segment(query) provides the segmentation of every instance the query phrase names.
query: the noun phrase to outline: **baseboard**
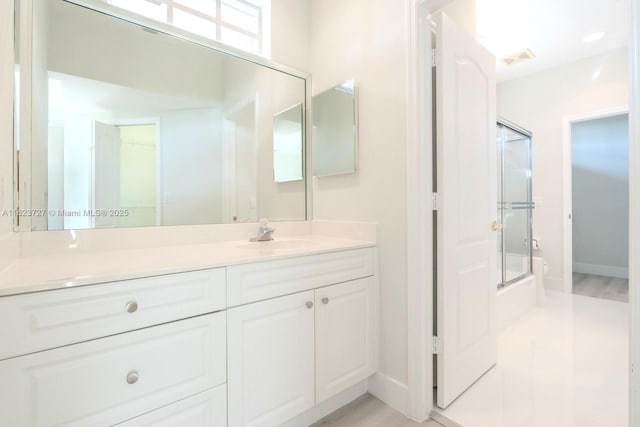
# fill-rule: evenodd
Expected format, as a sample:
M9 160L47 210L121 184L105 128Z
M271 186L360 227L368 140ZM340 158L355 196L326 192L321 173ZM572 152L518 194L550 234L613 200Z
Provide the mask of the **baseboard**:
M610 277L623 278L628 279L629 275L629 271L628 267L624 267L604 265L584 263L574 262L573 265L573 272L579 273L597 275Z
M544 288L547 290L558 292L565 292L564 286L564 282L562 278L557 278L548 276L544 276Z
M361 396L367 393L368 384L367 379L351 387L337 394L337 395L322 402L305 412L288 421L281 426L286 427L293 427L308 426L318 421L329 414L346 405Z
M435 410L431 412L430 417L433 420L445 427L462 427L461 425L450 419L446 417L436 410Z
M368 391L374 396L396 410L404 414L408 414L408 386L400 382L381 373L376 373L374 376L370 377Z

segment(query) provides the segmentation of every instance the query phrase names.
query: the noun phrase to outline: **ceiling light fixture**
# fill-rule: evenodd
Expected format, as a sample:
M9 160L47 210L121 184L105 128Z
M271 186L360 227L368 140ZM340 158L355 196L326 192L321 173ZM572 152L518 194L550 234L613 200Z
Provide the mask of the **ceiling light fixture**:
M598 31L600 32L596 32L586 35L583 39L584 42L587 43L593 42L601 39L607 34L603 31Z
M504 64L508 66L514 65L518 63L530 60L535 58L537 56L529 49L522 49L522 50L503 57L502 56L501 60Z

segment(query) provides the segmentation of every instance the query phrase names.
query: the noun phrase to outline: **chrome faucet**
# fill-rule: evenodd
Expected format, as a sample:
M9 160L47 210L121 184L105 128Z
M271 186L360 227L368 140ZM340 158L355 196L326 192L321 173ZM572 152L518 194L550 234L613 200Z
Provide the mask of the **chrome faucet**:
M252 242L260 242L273 240L272 234L275 232L275 228L269 226L269 222L267 218L260 219L258 233L256 237L249 240Z

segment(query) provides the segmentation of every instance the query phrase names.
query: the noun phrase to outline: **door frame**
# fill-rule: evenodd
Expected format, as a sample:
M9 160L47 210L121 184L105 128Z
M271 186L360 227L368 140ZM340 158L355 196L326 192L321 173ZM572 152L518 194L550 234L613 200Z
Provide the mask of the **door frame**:
M156 150L156 222L155 226L162 226L163 213L162 170L162 155L161 132L161 120L158 116L151 118L142 118L94 119L92 123L92 146L95 146L95 121L115 126L155 125L156 135L156 142L155 146ZM91 200L92 209L95 209L94 195L95 181L94 171L95 159L95 151L92 151L91 190L90 200ZM91 225L95 228L95 223Z
M572 279L573 271L572 240L572 161L571 153L572 151L572 133L571 129L573 124L598 119L611 117L624 114L629 114L629 106L625 105L576 115L568 116L563 118L562 157L562 206L563 261L562 284L562 291L565 293L572 293L573 289Z
M640 364L640 218L640 76L640 0L631 0L629 19L630 29L629 52L629 176L629 189L630 193L629 202L630 209L629 218L629 281L630 341L629 349L630 377L630 392L629 413L630 427L640 427L640 375L638 371Z
M406 0L408 13L408 82L406 86L407 114L407 230L411 230L407 235L407 313L408 379L406 393L405 413L411 418L420 421L426 420L433 409L433 374L431 337L433 332L433 229L431 211L432 166L431 135L432 126L431 87L431 67L427 67L431 54L428 14L455 0ZM640 372L634 367L640 367L640 153L640 0L630 0L629 89L630 104L629 109L630 214L629 251L630 315L630 427L640 427Z
M433 409L434 385L433 347L432 342L434 331L434 284L433 269L434 265L433 189L433 132L434 126L432 114L432 25L429 15L453 0L407 0L409 13L408 29L409 33L409 52L407 96L407 145L406 149L407 217L407 249L407 376L406 403L398 401L396 407L403 410L409 418L421 422L428 419Z

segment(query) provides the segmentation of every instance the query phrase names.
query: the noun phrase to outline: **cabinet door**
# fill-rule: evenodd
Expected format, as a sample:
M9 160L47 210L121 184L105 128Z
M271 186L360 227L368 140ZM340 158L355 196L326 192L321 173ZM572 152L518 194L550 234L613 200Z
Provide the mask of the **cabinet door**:
M313 290L233 308L227 312L228 330L228 418L230 427L243 426L275 426L314 406L314 297Z
M376 290L374 277L369 277L315 290L316 312L316 399L318 403L365 379L377 370L377 355Z

